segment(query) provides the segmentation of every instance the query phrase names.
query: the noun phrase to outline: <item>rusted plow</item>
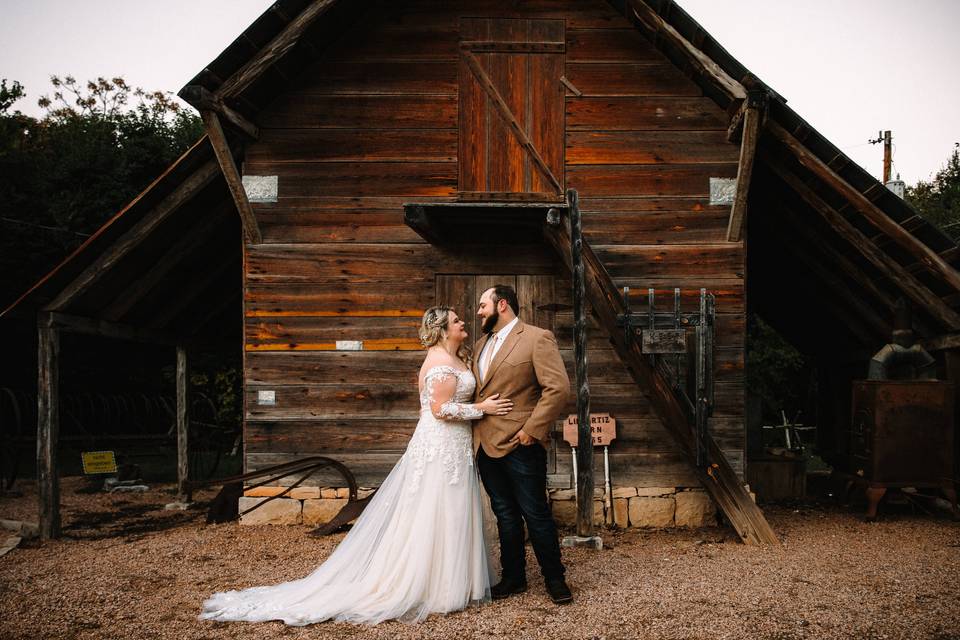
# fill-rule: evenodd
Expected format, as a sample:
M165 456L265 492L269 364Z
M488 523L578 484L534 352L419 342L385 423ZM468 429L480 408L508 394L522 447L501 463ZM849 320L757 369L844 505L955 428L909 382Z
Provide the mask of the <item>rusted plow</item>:
M211 504L207 519L207 524L231 521L256 509L270 501L284 496L302 483L314 473L325 468L335 469L344 479L349 489L348 503L328 522L309 532L313 536L324 536L336 531L359 516L367 505L373 494L360 500L356 480L351 471L339 461L321 456L314 456L277 465L240 475L210 481L188 481L184 487L188 502L191 498L194 490L219 485L224 485ZM253 480L260 480L248 488L257 488L297 474L302 475L279 494L269 497L241 513L238 504L244 490L244 483Z

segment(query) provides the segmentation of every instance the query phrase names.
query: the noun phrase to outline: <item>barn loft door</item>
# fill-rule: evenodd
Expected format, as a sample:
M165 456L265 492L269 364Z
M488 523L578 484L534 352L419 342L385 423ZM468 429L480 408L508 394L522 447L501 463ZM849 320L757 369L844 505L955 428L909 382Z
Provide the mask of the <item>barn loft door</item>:
M564 24L562 20L533 20L469 18L460 23L459 104L460 125L459 146L459 196L466 200L555 200L563 198L564 98L563 76L565 53Z

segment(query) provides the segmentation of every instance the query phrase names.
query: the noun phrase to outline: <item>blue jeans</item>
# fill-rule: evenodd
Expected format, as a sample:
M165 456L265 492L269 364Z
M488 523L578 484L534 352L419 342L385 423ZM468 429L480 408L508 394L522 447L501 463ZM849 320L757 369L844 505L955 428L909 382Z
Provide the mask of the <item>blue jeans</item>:
M497 519L501 553L502 579L519 582L526 582L526 564L524 542L524 521L529 532L529 537L541 569L541 573L546 580L563 578L565 570L562 563L557 531L546 496L546 451L540 444L520 446L501 458L490 458L481 448L477 456L478 469L485 488L490 497L492 509Z

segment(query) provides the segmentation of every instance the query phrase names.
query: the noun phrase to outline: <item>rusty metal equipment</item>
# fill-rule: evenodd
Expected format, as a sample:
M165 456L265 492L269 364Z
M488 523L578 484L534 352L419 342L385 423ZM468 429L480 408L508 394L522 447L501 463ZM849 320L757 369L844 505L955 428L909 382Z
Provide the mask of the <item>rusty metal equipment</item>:
M373 493L361 499L358 496L358 487L352 472L341 462L327 457L313 456L222 479L206 481L188 481L185 486L188 502L192 497L192 492L209 486L224 485L213 501L207 519L208 523L234 520L260 507L267 502L286 495L320 469L331 468L339 472L346 482L349 490L348 503L328 522L309 532L312 536L324 536L336 531L359 516L372 497ZM279 494L271 496L240 513L237 502L243 493L244 481L263 479L248 488L255 488L266 485L296 474L302 474L301 477L288 486Z
M673 289L673 309L659 312L656 308L656 291L652 288L647 289L647 307L645 312L632 312L630 305L630 288L623 287L624 313L618 317L618 326L622 327L626 340L640 342L642 352L649 355L650 362L670 381L694 429L696 466L704 466L706 458L706 438L709 417L712 413L714 402L713 369L713 352L715 317L715 296L701 287L699 294L699 306L696 312L682 312L681 307L681 288Z
M849 482L865 488L868 501L867 520L876 519L879 502L890 488L937 488L942 490L951 503L954 517L958 516L954 469L954 387L952 383L935 379L935 360L913 341L909 310L903 300L898 305L893 342L883 347L870 362L870 379L853 381L852 417L848 443L848 466Z
M890 487L941 488L952 504L955 516L957 512L957 500L953 477L953 441L954 389L951 383L933 380L911 381L866 381L853 382L852 423L850 433L849 465L857 483L865 486L868 502L867 520L876 519L878 504Z

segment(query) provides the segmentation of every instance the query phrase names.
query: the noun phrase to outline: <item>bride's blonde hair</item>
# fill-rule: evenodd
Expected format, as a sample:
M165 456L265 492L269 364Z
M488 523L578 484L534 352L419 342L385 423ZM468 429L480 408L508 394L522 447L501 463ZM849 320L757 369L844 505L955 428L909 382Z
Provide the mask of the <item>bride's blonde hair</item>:
M447 328L449 321L449 313L454 310L451 306L441 305L427 309L422 318L419 336L422 346L427 349L444 341L447 336ZM469 364L471 355L470 349L462 343L456 354L465 363Z

